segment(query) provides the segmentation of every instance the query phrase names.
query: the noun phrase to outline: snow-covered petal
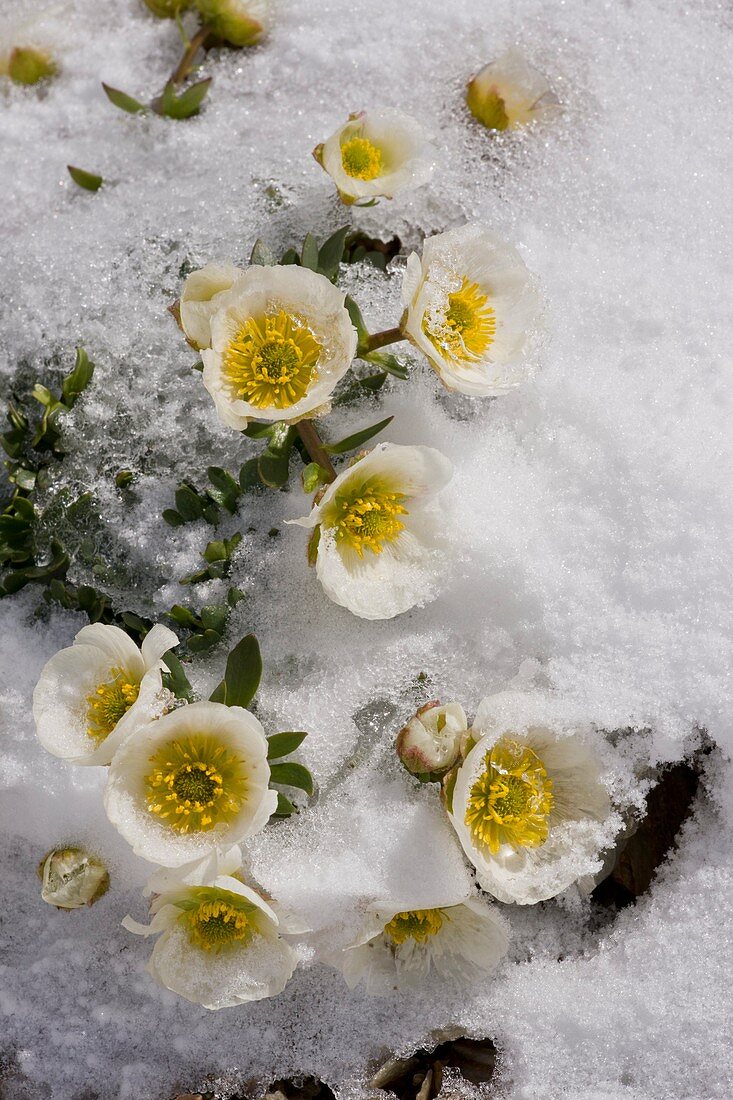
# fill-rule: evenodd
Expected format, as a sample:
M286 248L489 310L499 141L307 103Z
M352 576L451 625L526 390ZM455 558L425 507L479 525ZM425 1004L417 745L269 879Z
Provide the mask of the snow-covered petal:
M96 623L82 628L76 636L73 645L59 651L47 663L41 673L33 695L33 709L38 738L48 751L70 762L87 765L107 765L120 744L140 726L160 715L164 702L161 674L163 667L161 656L178 643L177 636L165 627L154 626L140 650L126 633L116 626Z
M411 117L393 109L365 112L352 116L313 152L317 160L334 181L343 202L348 203L381 197L392 198L401 191L421 186L429 180L433 170L433 149L422 126Z
M434 448L382 443L337 477L308 516L292 522L311 528L321 525L315 571L327 595L335 602L365 619L386 619L431 601L438 593L447 558L443 532L445 525L434 498L453 476L450 461Z
M444 771L450 769L458 759L463 738L467 730L467 720L462 706L455 702L443 705L433 701L420 708L398 735L396 745L397 753L407 770L415 774Z
M579 733L568 734L528 722L509 725L499 719L500 710L489 697L481 703L472 734L475 743L457 771L449 816L466 855L475 868L479 884L500 901L530 904L556 896L579 878L598 869L600 851L611 842L616 826L607 793L601 781L599 763ZM506 760L507 751L521 764L513 774ZM533 702L528 699L528 715Z
M344 304L345 295L323 276L308 269L292 265L264 267L255 265L246 270L228 291L217 297L217 307L211 318L211 347L203 351L203 382L212 397L220 419L229 426L242 431L250 420L294 422L323 409L336 385L349 368L356 351L357 335ZM273 364L279 372L277 382L270 381Z
M489 129L500 130L514 129L556 113L559 108L558 101L544 75L530 65L518 50L512 49L483 67L471 80L467 86L466 101L474 117Z
M408 259L402 291L406 314L402 327L406 337L425 354L446 387L473 396L489 396L507 393L529 377L528 343L538 324L539 300L534 281L517 251L485 228L470 224L426 239L421 260L414 252Z
M112 760L105 797L107 816L140 856L165 867L179 867L206 856L219 846L230 846L262 829L276 807L277 795L268 787L270 776L265 733L257 719L245 709L212 702L198 702L179 708L139 731L136 737L124 743Z

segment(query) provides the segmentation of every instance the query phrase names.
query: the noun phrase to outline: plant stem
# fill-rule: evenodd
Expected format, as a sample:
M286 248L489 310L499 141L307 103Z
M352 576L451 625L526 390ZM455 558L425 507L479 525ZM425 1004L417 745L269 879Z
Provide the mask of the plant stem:
M401 327L398 326L369 336L366 346L367 353L388 345L405 339Z
M210 27L204 23L199 29L190 41L178 64L168 81L174 85L183 82L188 75L193 66L196 55L200 49L205 47L206 41L212 33Z
M334 481L337 475L329 456L325 450L312 420L307 419L297 422L295 426L311 459L323 468L328 474L329 483Z

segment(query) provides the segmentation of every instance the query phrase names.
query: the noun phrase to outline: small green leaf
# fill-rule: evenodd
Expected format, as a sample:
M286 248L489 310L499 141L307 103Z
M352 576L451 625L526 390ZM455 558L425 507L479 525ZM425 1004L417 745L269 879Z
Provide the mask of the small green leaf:
M319 545L321 533L321 525L317 524L313 530L307 545L307 561L310 566L315 566L317 559Z
M193 689L187 677L182 664L174 652L170 650L161 657L163 661L167 666L169 671L162 674L163 685L178 698L190 702L194 699Z
M179 512L174 509L165 509L162 513L162 517L167 524L174 528L185 524L186 522Z
M213 630L208 629L200 633L193 634L189 639L187 645L192 652L203 652L213 648L221 642L222 638L221 634Z
M344 304L348 312L352 322L357 332L359 346L365 344L369 338L369 333L360 310L357 304L351 296L347 295L345 299Z
M318 271L332 281L336 278L343 255L346 237L350 229L348 225L342 227L326 240L320 249L318 256Z
M230 651L227 660L224 680L227 706L247 707L254 697L260 682L263 666L258 642L254 634L248 634Z
M103 177L71 165L67 165L67 170L73 181L80 187L91 192L97 192L103 183Z
M274 254L268 245L264 242L262 238L258 238L255 242L251 252L249 261L250 265L269 266L274 266L277 262Z
M268 760L278 759L291 754L299 747L307 735L307 732L284 732L272 735L268 739L268 747L267 756Z
M175 494L175 502L177 510L186 522L190 522L202 517L204 505L202 500L196 489L187 482L182 482Z
M266 452L258 459L258 470L261 481L266 485L272 488L281 488L287 483L289 468L288 456L273 455Z
M329 473L321 466L315 462L310 462L303 470L301 475L304 492L310 494L314 492L322 485L328 483L329 479Z
M297 252L295 249L291 248L284 253L280 261L280 265L299 265L299 257Z
M306 767L294 762L285 762L287 763L272 764L270 770L272 783L279 785L288 786L303 790L309 795L313 795L314 787L312 775Z
M185 119L191 117L199 112L201 105L209 90L212 78L207 78L193 84L178 96L174 95L172 83L168 83L159 102L158 113L162 115L176 119Z
M384 371L402 380L408 379L408 368L402 363L392 354L376 351L359 356L362 359L379 367Z
M212 466L207 469L207 476L212 484L223 492L238 496L240 492L240 487L232 475L226 470L222 468Z
M318 271L319 261L319 249L315 238L312 233L308 232L303 243L300 260L302 266L314 271Z
M243 431L243 434L249 438L256 439L268 438L273 434L274 425L270 423L266 423L251 421Z
M210 701L226 704L226 685L225 681L221 681L217 687L210 696Z
M76 350L76 358L74 367L70 374L64 379L62 386L62 399L67 408L71 408L80 394L84 391L93 377L94 369L94 363L88 357L83 348L79 347Z
M259 477L258 466L258 459L252 458L243 464L240 470L239 477L239 485L242 492L250 491L257 487L261 487L261 481Z
M110 102L118 108L128 113L136 114L144 112L148 110L147 106L134 98L119 90L111 87L102 82L102 86Z
M191 611L187 608L181 605L175 605L168 611L168 616L176 622L189 629L197 629L200 623Z
M383 420L349 436L334 444L325 445L324 448L329 454L339 455L358 448L364 443L382 431L390 424L395 417L391 416Z
M276 809L271 816L275 818L286 818L298 812L295 806L285 795L278 791L278 799Z

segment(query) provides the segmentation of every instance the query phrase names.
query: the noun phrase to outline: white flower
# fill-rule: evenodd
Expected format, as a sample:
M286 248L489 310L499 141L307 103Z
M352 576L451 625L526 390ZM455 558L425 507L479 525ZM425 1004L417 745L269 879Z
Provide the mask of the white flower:
M277 794L268 788L270 776L265 733L257 719L245 709L214 702L196 702L175 710L141 730L121 747L112 760L105 795L107 816L139 856L167 867L177 867L205 856L220 844L232 844L261 830L277 806Z
M398 756L408 771L417 774L449 770L458 760L463 737L467 730L466 715L461 705L455 702L443 705L437 702L431 702L420 708L398 735L396 745Z
M343 202L347 204L381 197L392 198L400 191L426 184L433 171L432 148L423 129L414 119L396 110L387 109L351 115L349 120L313 151L315 158L334 181Z
M472 894L446 899L445 905L424 909L391 903L370 907L360 934L354 944L329 957L328 961L341 970L350 989L362 981L368 994L385 994L396 988L409 991L426 978L433 968L441 978L464 986L484 980L495 968L506 953L508 941L508 925L502 916L490 905Z
M193 0L195 4L214 34L234 46L242 47L255 45L265 34L269 26L270 8L269 0Z
M402 292L406 313L402 323L403 332L426 356L446 387L473 396L499 395L511 390L528 377L529 369L524 353L528 335L536 327L539 311L539 298L532 278L518 252L485 228L471 224L431 237L425 241L421 260L414 252L408 258Z
M189 275L185 282L180 301L180 314L181 326L189 343L198 351L211 346L211 317L216 311L221 297L244 272L245 270L228 263L211 263Z
M417 605L422 606L437 595L437 577L446 563L440 536L442 523L433 499L452 477L452 464L434 448L383 443L338 476L308 516L291 522L310 528L320 527L316 564L317 576L330 599L365 619L388 619Z
M476 119L488 128L498 130L514 129L558 111L558 102L546 78L540 72L529 65L518 50L510 50L499 58L483 67L471 80L467 86L466 99L467 105Z
M235 849L226 856L203 861L184 873L157 873L150 881L148 891L154 893L150 926L142 925L128 917L121 923L130 931L142 935L158 935L147 969L159 983L188 1000L213 1010L275 996L284 989L297 964L297 957L292 949L280 936L281 922L273 908L240 878L240 860Z
M480 886L501 901L530 904L556 896L584 874L599 869L599 851L612 839L606 821L610 813L609 797L599 778L600 766L578 732L567 737L531 721L509 725L500 716L506 694L482 700L470 735L473 746L457 771L452 792L447 788L449 815L466 855L475 868ZM527 710L531 712L532 701L527 697Z
M139 649L124 631L113 625L94 624L84 627L76 636L73 645L56 653L44 667L33 694L33 711L39 740L50 753L74 763L88 765L104 765L109 763L120 744L138 727L150 721L161 709L162 688L161 671L166 667L160 657L178 643L177 635L162 625L153 626Z
M225 424L242 431L251 419L294 422L321 409L350 365L356 351L357 335L344 304L345 296L322 275L295 265L277 266L251 266L224 293L215 295L215 308L210 317L211 348L202 352L204 384L213 398L220 418Z

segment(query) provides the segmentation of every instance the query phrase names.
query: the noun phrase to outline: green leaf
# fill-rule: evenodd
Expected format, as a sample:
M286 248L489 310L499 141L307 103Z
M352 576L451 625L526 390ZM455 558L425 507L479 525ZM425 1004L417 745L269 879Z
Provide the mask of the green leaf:
M292 787L303 790L309 795L313 795L314 787L312 775L306 767L294 762L285 762L287 763L272 764L270 770L271 783Z
M250 265L269 266L274 266L277 262L274 254L268 245L264 242L262 238L258 238L255 242L251 252L249 261Z
M248 634L230 652L227 659L224 681L226 705L233 706L247 707L254 697L260 682L263 666L258 642L254 634Z
M176 622L189 629L197 629L200 625L199 621L193 613L187 608L181 605L175 605L168 611L168 616Z
M284 732L272 735L268 739L268 747L267 756L268 760L278 759L291 754L299 747L307 735L307 732Z
M148 107L144 104L123 92L117 89L113 88L102 82L102 86L108 98L112 104L125 112L135 114L147 111Z
M223 493L232 495L237 498L240 494L241 490L239 485L232 475L226 470L222 468L212 466L207 469L207 475L211 483Z
M258 459L258 472L263 483L274 488L281 488L287 482L289 470L289 460L295 438L297 433L294 427L279 423L273 429L267 448Z
M185 521L179 512L174 509L165 509L162 513L162 517L167 524L174 528L185 524Z
M383 430L391 423L395 417L391 416L383 420L349 436L334 444L325 445L324 449L330 454L338 455L356 449Z
M360 310L357 304L351 296L347 295L345 299L344 304L348 312L352 322L357 332L359 346L365 344L369 338L369 333Z
M226 704L226 686L225 681L221 681L210 697L210 701Z
M402 363L392 354L376 351L365 354L359 357L379 367L384 371L402 380L408 379L408 368Z
M71 165L67 165L67 170L73 181L80 187L91 192L97 192L103 183L103 177Z
M295 806L285 795L278 791L278 799L276 809L271 816L277 818L285 818L290 816L294 813L298 812Z
M213 78L209 77L193 84L180 94L176 96L173 90L173 86L169 81L158 104L158 113L162 115L176 119L186 119L198 113L202 103L208 92Z
M319 249L315 238L312 233L308 232L304 240L301 252L300 262L303 267L308 268L314 271L318 271L319 261Z
M315 566L317 559L318 550L321 533L321 525L317 524L313 530L307 545L307 561L310 566Z
M256 439L269 438L272 434L274 429L274 425L270 423L266 423L251 421L243 431L243 434L249 438Z
M187 645L192 652L203 652L213 648L221 642L222 638L221 634L213 630L208 629L200 633L193 634L189 639Z
M74 367L70 374L64 379L62 386L62 398L65 405L71 409L80 394L84 391L93 377L94 369L94 363L90 361L83 348L79 347L76 350L76 358Z
M261 482L258 470L258 461L256 457L248 460L242 465L239 475L239 485L242 492L246 492L261 486Z
M167 665L169 671L162 674L163 685L178 698L190 702L194 699L193 689L186 675L183 665L173 651L169 650L162 658L163 662Z
M343 255L346 237L350 227L347 225L342 227L326 240L320 249L318 256L318 271L332 281L336 278Z
M297 252L295 249L291 248L284 253L280 261L280 265L299 265L299 257Z
M186 522L190 522L202 517L204 505L202 500L196 489L187 482L182 482L175 494L175 502L177 510Z
M329 479L329 473L321 466L315 462L311 462L302 470L302 482L304 491L308 494L315 492L321 485L328 483Z

